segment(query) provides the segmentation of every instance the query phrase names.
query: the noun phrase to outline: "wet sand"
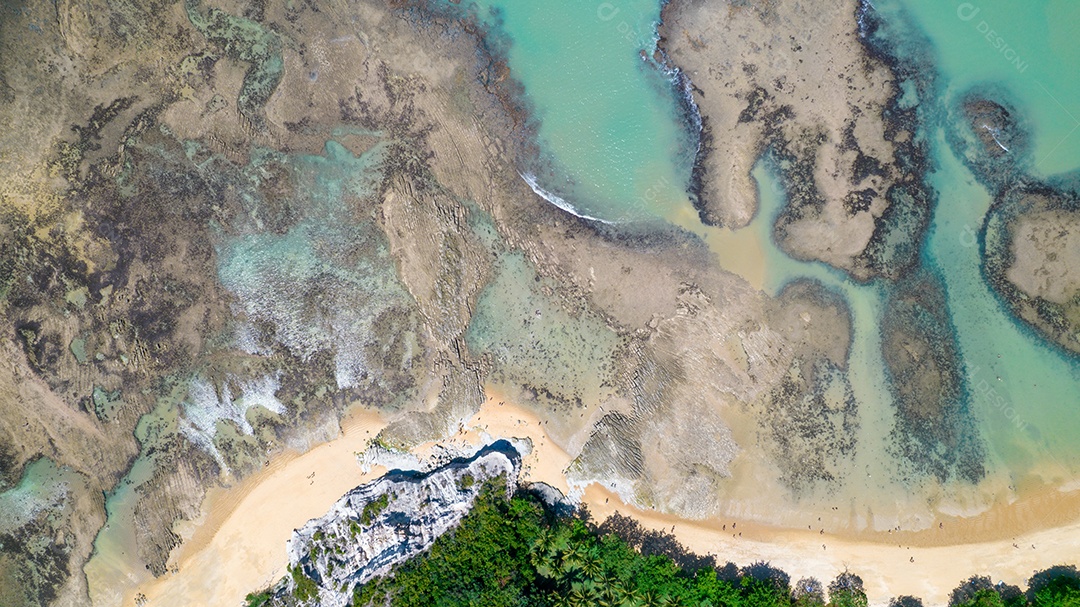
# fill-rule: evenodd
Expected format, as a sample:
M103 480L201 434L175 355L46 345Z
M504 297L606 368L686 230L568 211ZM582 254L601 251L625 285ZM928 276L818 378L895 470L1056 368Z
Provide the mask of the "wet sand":
M625 505L616 494L594 483L585 488L582 499L597 521L618 512L631 516L649 528L670 531L691 550L743 565L765 560L789 573L793 581L810 575L826 583L847 568L863 578L872 605L885 605L891 597L907 594L922 597L928 605L945 604L952 589L973 574L1022 586L1034 571L1075 560L1075 547L1080 541L1080 491L1061 493L1050 489L970 518L944 518L923 532L861 533L814 528L802 531L765 526L738 519L718 518L702 521L688 521ZM247 593L268 586L285 574L285 543L293 529L326 511L345 491L382 473L382 468L363 475L354 457L386 423L376 413L360 412L345 421L341 437L303 454L287 453L274 457L267 469L232 489L212 491L204 505L204 518L170 562L176 571L127 595L124 605L134 605L137 593L143 593L151 606L237 605ZM534 449L523 458L523 480L542 481L569 492L565 472L573 458L549 438L538 415L489 389L487 402L451 441L478 444L500 437L529 438Z

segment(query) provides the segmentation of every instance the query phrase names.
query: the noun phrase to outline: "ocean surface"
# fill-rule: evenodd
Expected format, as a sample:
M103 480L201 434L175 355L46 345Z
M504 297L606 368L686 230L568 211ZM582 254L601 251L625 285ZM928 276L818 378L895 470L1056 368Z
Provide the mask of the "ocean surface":
M1069 485L1080 470L1080 366L1075 358L1048 344L1007 312L981 276L977 238L992 197L952 152L944 137L950 120L956 119L957 100L974 88L1003 90L1016 105L1032 141L1029 157L1019 161L1034 179L1045 179L1080 168L1080 81L1073 72L1080 63L1080 4L1069 0L985 0L975 3L935 0L874 0L872 9L885 20L882 30L896 48L919 56L934 77L931 97L918 100L924 120L924 137L933 144L931 184L940 196L922 253L923 265L942 279L965 373L968 408L987 449L987 480L979 485L926 486L917 491L894 477L897 465L887 448L895 407L886 382L879 332L886 289L879 283L857 284L823 264L799 262L785 255L772 241L772 225L785 200L765 160L755 168L762 203L754 222L735 236L743 243L755 242L765 268L760 286L773 295L794 278L814 278L844 296L853 313L855 334L849 375L860 406L860 448L844 494L868 503L891 504L900 511L932 494L939 510L959 514L976 512L991 503L1023 493L1026 488ZM508 47L511 72L522 84L539 120L539 156L524 175L551 200L580 214L611 222L684 217L693 211L686 190L696 141L681 102L681 88L669 69L653 61L660 4L654 0L615 2L481 0L464 6L486 21ZM697 226L691 229L709 238L711 229ZM734 259L724 267L746 266Z
M565 0L540 2L480 0L462 5L491 27L493 34L507 41L510 66L515 77L526 84L528 98L540 122L539 135L542 153L533 166L523 168L523 173L541 189L560 198L578 213L610 221L642 220L664 215L671 206L684 201L696 144L696 135L681 127L684 113L676 96L674 76L653 60L660 4L654 0L624 0L617 3Z

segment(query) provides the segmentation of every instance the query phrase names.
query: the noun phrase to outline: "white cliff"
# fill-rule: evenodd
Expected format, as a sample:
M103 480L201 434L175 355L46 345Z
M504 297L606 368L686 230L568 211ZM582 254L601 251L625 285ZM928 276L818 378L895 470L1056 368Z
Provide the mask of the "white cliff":
M370 483L357 487L338 500L326 515L310 521L300 529L294 531L288 545L290 568L315 582L318 588L318 597L305 603L333 607L343 607L349 604L355 587L390 571L392 567L426 549L440 536L458 524L469 511L485 481L503 477L508 495L516 489L521 457L508 442L499 441L466 460L458 460L427 473L394 471ZM283 586L279 586L276 598L290 602L296 583L289 577Z

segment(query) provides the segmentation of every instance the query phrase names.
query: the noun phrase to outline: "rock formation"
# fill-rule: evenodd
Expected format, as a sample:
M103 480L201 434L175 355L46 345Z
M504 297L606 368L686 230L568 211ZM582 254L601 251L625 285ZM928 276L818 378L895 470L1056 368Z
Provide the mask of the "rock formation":
M517 451L507 441L498 441L480 451L470 459L457 460L428 473L393 471L374 481L355 488L338 500L326 515L312 520L293 533L288 545L290 577L275 588L274 604L315 604L330 607L342 607L350 603L354 588L389 572L393 566L428 548L441 535L457 525L468 512L484 484L492 480L505 485L508 494L516 490L521 461ZM312 595L302 587L311 588L309 579L318 589Z

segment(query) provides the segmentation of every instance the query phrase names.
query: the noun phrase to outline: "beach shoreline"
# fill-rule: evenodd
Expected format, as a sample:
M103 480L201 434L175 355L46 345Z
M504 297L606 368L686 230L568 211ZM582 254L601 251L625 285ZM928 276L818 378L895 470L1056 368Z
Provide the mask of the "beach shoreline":
M1056 495L1048 492L968 518L948 518L924 531L894 533L784 529L723 516L699 521L686 520L626 504L613 492L595 483L585 487L579 498L597 522L617 513L632 517L646 528L672 533L686 548L743 566L764 561L787 572L793 581L810 576L827 583L846 569L862 577L871 605L886 605L892 596L917 595L929 605L947 604L949 592L972 575L988 575L994 580L1023 587L1033 572L1075 559L1069 537L1080 541L1080 518L1069 515L1080 511L1080 490ZM323 513L349 489L378 477L385 469L375 466L365 475L355 457L387 423L377 412L360 410L344 418L340 436L303 454L288 452L272 457L267 468L231 488L211 490L203 504L203 516L170 559L170 573L126 592L124 607L140 604L159 606L239 604L246 594L267 587L285 574L285 542L294 528ZM574 488L565 474L573 458L547 436L540 416L489 389L487 401L450 441L478 446L499 438L528 439L533 449L522 457L522 483L543 481L569 494ZM1033 518L1047 522L1042 528L1029 529Z

